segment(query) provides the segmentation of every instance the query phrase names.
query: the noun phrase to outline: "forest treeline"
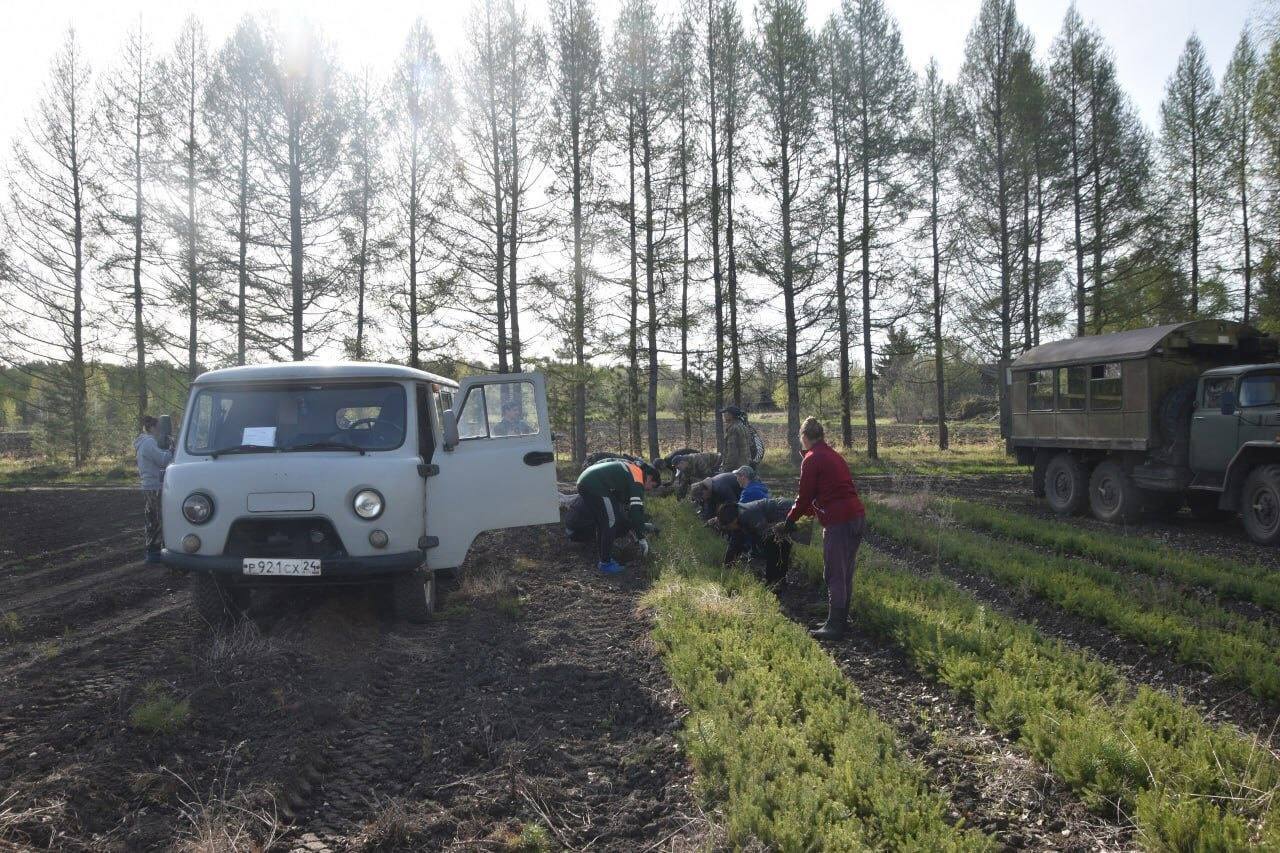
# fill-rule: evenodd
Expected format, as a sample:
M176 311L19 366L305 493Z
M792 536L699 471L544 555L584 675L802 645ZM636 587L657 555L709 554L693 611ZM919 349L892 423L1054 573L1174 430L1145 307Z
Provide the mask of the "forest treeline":
M444 58L425 19L414 24L384 70L343 68L330 38L309 23L246 16L220 45L191 17L171 44L157 45L139 21L105 67L91 70L73 28L54 58L45 87L7 156L0 251L0 394L57 420L56 438L78 465L95 451L94 388L116 389L111 416L134 422L162 387L165 406L203 368L323 355L505 371L536 364L552 374L578 460L586 454L586 423L601 406L626 423L625 444L656 457L660 405L677 407L686 423L730 402L746 403L761 374L775 372L792 435L798 428L805 385L830 378L846 446L859 408L872 458L886 382L926 391L945 448L949 370L1008 358L1044 339L1216 315L1280 328L1280 44L1243 33L1219 80L1193 34L1169 76L1158 127L1148 129L1119 83L1107 39L1072 6L1051 42L1037 46L1011 0L982 0L956 79L945 79L936 62L913 69L884 0L845 0L821 27L810 26L804 0L693 0L666 14L651 0L624 0L608 30L591 0L548 0L544 27L518 0L475 0L456 57ZM660 377L672 376L679 392L659 398Z

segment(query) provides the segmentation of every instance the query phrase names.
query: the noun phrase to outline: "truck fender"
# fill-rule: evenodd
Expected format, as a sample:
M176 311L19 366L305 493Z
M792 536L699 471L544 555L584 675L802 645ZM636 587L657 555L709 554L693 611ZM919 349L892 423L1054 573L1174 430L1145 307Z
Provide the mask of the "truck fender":
M1229 463L1223 482L1223 489L1219 508L1235 511L1239 510L1239 497L1245 481L1251 470L1261 464L1273 464L1280 463L1280 441L1251 441L1243 444Z

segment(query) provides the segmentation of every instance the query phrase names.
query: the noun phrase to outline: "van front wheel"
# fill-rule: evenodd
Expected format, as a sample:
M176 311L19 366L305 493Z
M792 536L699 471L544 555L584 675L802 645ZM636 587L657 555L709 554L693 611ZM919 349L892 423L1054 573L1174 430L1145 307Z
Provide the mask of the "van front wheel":
M394 613L399 618L414 624L427 623L436 608L437 587L434 571L416 571L398 576L391 582L390 591Z
M1268 545L1280 543L1280 465L1269 465L1253 469L1246 480L1240 502L1241 513L1245 530L1253 541Z

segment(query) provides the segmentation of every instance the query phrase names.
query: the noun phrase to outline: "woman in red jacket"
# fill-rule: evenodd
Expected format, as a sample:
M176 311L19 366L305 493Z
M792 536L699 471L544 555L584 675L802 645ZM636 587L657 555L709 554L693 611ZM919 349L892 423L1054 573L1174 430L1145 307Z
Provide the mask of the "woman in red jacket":
M803 422L799 438L806 453L802 461L797 497L787 517L784 528L788 533L795 528L797 520L806 515L814 515L823 528L824 574L828 590L828 616L824 625L810 632L817 639L839 639L845 635L857 553L865 528L865 512L846 460L824 441L824 428L818 420L810 416Z

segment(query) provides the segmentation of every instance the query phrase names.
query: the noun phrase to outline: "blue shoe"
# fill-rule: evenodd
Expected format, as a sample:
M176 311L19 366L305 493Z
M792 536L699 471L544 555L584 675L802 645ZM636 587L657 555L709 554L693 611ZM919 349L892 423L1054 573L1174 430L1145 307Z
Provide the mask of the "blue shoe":
M598 563L598 569L605 574L617 574L623 572L624 568L615 559L611 559L607 562L602 562Z

